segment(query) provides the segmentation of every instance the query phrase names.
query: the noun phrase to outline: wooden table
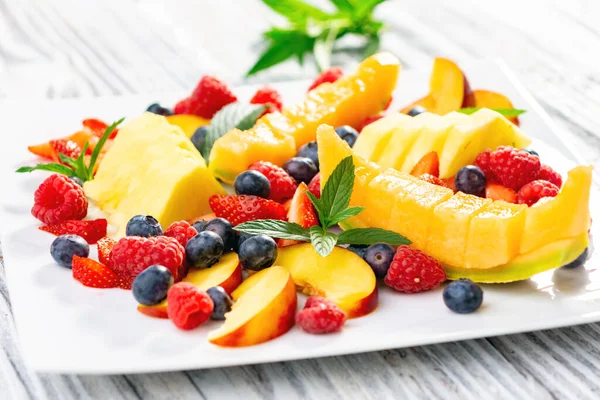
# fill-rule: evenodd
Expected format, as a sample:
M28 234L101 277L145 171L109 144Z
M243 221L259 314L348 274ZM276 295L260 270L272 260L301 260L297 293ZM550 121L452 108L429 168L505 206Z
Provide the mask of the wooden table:
M600 325L596 324L563 329L348 356L252 366L148 375L106 376L66 376L35 374L21 359L3 272L0 268L0 399L97 399L278 398L461 398L600 398ZM36 97L55 98L189 90L203 73L214 73L233 83L241 83L243 74L257 57L259 32L278 19L256 0L106 0L97 2L89 0L0 0L0 98L25 99ZM400 56L405 68L428 67L433 56L446 55L460 63L483 58L503 58L589 161L597 166L600 159L600 115L597 108L600 97L599 51L600 47L600 3L596 0L549 1L531 0L477 1L401 0L388 2L378 12L387 22L390 30L383 36L382 47ZM253 78L262 81L312 77L316 70L310 62L302 68L291 62ZM346 55L334 60L344 65L357 61ZM10 140L11 132L2 132L2 140Z

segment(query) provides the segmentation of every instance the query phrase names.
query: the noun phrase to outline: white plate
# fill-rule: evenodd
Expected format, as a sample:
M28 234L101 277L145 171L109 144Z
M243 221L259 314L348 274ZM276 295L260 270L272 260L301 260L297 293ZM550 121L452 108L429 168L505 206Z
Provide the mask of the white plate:
M10 293L23 353L30 366L39 371L88 374L131 373L206 368L336 355L451 341L600 321L600 273L596 270L598 257L594 257L582 268L542 273L527 281L504 285L485 285L484 306L476 313L469 315L452 314L442 303L441 289L414 295L403 295L381 287L379 308L366 317L349 321L342 333L320 336L306 335L297 327L278 339L254 347L227 349L211 345L206 339L207 333L218 325L212 321L192 332L180 332L167 320L149 318L138 313L130 292L119 290L97 290L84 287L72 279L70 270L59 267L50 259L49 250L53 237L36 229L38 224L30 214L33 192L44 177L43 172L24 175L13 173L17 167L33 161L25 146L76 131L82 118L95 116L111 121L123 116L135 117L152 101L159 100L167 104L181 96L157 96L79 99L36 103L3 103L0 108L4 114L0 150L0 179L3 183L0 198L2 244ZM565 172L578 158L569 151L545 114L502 65L490 61L470 65L466 72L473 87L497 90L513 100L516 107L529 110L522 118L522 129L536 139L534 145L545 161ZM393 107L397 108L426 93L428 71L402 72ZM302 97L307 87L307 82L276 83L288 104ZM256 87L243 87L236 91L244 97L251 95ZM594 215L598 213L597 193L594 187L592 206Z

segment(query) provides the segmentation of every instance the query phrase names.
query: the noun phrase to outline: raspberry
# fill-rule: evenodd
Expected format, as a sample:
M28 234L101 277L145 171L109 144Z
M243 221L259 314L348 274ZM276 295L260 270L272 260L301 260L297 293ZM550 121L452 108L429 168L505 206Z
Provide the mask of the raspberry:
M432 289L436 287L446 279L446 275L441 265L437 260L414 248L405 245L398 247L384 281L387 285L398 291L406 293L415 293Z
M559 188L552 183L544 180L536 180L525 185L518 191L517 198L517 204L526 204L531 207L534 204L539 200L544 197L555 197L559 192Z
M494 151L490 153L490 165L496 179L503 185L511 188L517 191L524 185L536 179L540 171L541 166L539 157L522 150L517 149L509 146L500 146Z
M545 180L550 182L557 186L560 189L562 186L562 178L560 174L554 170L549 166L545 164L542 164L537 179L540 180Z
M181 282L172 286L169 290L167 296L167 312L169 317L175 326L183 330L191 330L197 327L209 319L214 308L214 304L212 299L206 292L202 291L192 284L187 282Z
M156 264L161 265L169 269L174 278L177 279L177 272L183 261L185 250L177 240L171 237L159 236L146 238L144 237L126 237L122 238L115 244L110 253L110 260L114 271L122 277L134 278L141 272L148 267Z
M322 72L312 83L308 90L312 90L322 84L327 82L332 83L340 79L343 75L343 70L339 67L332 67Z
M215 114L225 106L236 101L236 96L230 90L226 84L214 77L210 76L203 76L189 98L183 100L176 104L173 111L177 114L193 114L208 119L212 118Z
M269 181L271 188L269 199L279 202L283 202L288 199L291 199L296 191L297 185L296 181L282 168L267 161L259 161L250 165L248 169L257 171L262 173Z
M321 197L320 178L320 173L317 173L310 182L308 186L308 190L316 197L319 198Z
M171 224L164 233L164 236L175 238L185 249L188 240L197 235L199 233L186 221L179 221Z
M73 257L72 270L73 278L81 283L85 286L99 288L114 288L119 286L120 282L119 276L109 268L102 264L89 258L84 258L76 255Z
M357 128L357 130L359 133L368 125L379 120L380 119L384 117L384 115L383 114L379 114L381 115L370 116L366 118L361 122Z
M486 177L487 181L495 180L494 174L491 167L490 162L490 151L486 150L478 155L475 160L474 164L479 167Z
M103 264L111 268L113 267L110 261L110 253L112 249L116 243L116 241L108 237L104 237L97 241L98 255L99 261Z
M54 174L47 178L38 188L34 194L34 203L31 214L45 224L53 224L69 220L78 220L83 218L87 215L88 202L83 189L67 177L63 175Z
M419 179L426 182L436 185L444 187L448 186L439 178L433 175L426 173L418 176Z
M239 196L227 195L214 195L209 198L209 205L217 217L224 218L228 220L233 226L246 222L259 219L268 219L287 220L287 214L283 205L274 201L254 196L243 195Z
M84 221L76 220L69 220L55 224L40 226L39 229L58 236L65 234L75 234L85 239L90 244L98 243L96 242L107 235L107 219L98 219L96 220L88 220Z
M257 91L254 95L250 101L251 104L268 104L271 106L264 112L267 113L277 111L281 111L283 107L282 97L275 89L267 85Z
M305 332L313 334L321 334L339 331L342 327L346 319L346 315L339 307L329 300L321 297L310 297L305 304L305 308L296 315L296 321Z

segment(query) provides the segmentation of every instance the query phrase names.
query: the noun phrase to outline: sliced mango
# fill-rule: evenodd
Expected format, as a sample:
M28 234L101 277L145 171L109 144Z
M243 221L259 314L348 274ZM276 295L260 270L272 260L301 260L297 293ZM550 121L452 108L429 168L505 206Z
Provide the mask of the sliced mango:
M169 123L180 127L184 133L188 138L192 138L191 137L199 127L209 125L211 120L194 115L186 114L176 114L165 117Z

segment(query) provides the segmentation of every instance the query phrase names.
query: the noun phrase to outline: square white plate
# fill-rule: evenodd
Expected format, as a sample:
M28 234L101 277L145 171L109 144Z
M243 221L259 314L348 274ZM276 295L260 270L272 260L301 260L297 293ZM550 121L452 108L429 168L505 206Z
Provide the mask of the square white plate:
M442 289L415 295L404 295L380 286L380 304L376 311L365 317L349 321L341 333L319 336L305 334L297 326L282 337L258 346L233 349L219 348L206 341L207 333L218 325L213 321L192 332L180 332L167 320L149 318L138 313L131 293L123 290L100 290L87 288L72 279L70 270L57 266L48 254L52 236L38 230L38 222L30 215L33 193L46 174L40 172L24 175L13 173L17 167L35 161L26 150L27 145L68 134L77 130L82 119L95 116L110 121L126 116L133 117L141 113L150 102L159 101L170 105L179 95L77 99L23 104L6 102L0 105L3 115L3 130L0 148L0 178L3 183L0 196L0 229L9 289L23 353L30 366L39 371L95 374L134 373L205 368L346 354L435 343L550 328L596 321L600 320L600 273L596 270L598 257L592 257L584 268L551 271L537 275L531 280L505 285L485 285L484 306L476 313L469 315L452 314L442 303ZM479 62L465 68L472 87L499 91L512 99L516 107L529 110L521 119L524 131L536 139L534 145L544 161L564 172L579 158L561 140L560 135L546 115L503 65L495 62ZM392 110L426 93L429 70L402 72ZM287 104L301 99L305 92L308 82L275 83ZM600 222L597 191L594 187L591 205L595 220ZM242 87L235 91L247 99L257 87Z

